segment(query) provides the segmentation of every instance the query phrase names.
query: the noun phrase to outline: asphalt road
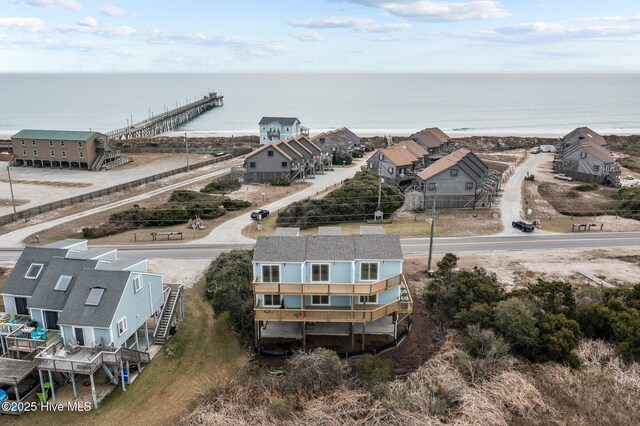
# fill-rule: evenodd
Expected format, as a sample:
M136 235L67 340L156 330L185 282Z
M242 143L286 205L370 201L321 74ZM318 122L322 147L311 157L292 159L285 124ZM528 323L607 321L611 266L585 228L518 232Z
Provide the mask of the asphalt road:
M570 249L585 249L638 247L640 252L640 232L621 232L617 233L533 234L519 233L520 235L467 237L435 238L434 243L434 253L455 252L493 252L539 250L554 250L561 254L561 250ZM212 259L218 256L221 252L236 249L252 248L252 243L224 243L222 244L163 244L132 246L108 246L118 249L120 258L133 257L140 257L160 259ZM404 254L427 253L429 242L427 238L410 238L401 240ZM0 248L0 260L16 260L22 252L20 248Z

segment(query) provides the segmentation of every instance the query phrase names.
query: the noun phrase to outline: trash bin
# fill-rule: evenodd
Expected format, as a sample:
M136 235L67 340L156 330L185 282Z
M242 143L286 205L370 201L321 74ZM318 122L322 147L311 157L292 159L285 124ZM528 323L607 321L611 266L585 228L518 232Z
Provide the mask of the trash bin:
M176 327L177 326L173 325L171 326L169 331L170 335L174 335L176 332Z

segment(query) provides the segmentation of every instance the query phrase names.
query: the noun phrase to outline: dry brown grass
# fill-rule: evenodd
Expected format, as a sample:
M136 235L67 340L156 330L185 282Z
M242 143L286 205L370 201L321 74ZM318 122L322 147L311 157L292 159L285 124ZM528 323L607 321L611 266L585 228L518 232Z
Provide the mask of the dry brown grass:
M582 369L576 370L553 363L531 365L509 356L500 359L495 369L482 381L469 375L468 363L475 362L455 342L455 338L447 340L438 353L405 379L391 381L386 394L376 395L350 384L337 387L328 393L301 403L291 403L290 396L276 391L269 384L269 375L248 374L227 385L225 389L202 403L195 412L182 420L183 425L218 424L275 424L298 425L309 424L332 425L429 425L452 424L462 425L555 424L640 424L640 368L638 364L624 365L610 345L597 341L583 341L576 352L583 362Z

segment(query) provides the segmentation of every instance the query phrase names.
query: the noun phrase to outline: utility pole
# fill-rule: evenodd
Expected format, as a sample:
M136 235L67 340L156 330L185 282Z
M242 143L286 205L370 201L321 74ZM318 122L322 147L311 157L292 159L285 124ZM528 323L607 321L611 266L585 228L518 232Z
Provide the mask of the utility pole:
M191 170L190 169L189 162L189 150L187 138L187 134L185 131L184 142L185 140L186 153L187 171Z
M436 183L435 193L434 191L432 210L430 221L431 228L430 229L430 239L428 259L427 270L427 276L434 276L435 274L431 267L432 261L432 255L434 236L435 225L436 213L436 205L437 187Z
M15 201L13 189L12 185L12 181L10 171L10 165L11 164L7 165L7 169L9 182L13 209L14 219L15 220L17 219L17 215Z

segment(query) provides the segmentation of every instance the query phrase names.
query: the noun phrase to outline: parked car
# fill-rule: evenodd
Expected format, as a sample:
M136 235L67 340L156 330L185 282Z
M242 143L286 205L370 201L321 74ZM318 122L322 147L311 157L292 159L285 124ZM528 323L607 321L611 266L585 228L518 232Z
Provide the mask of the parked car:
M532 148L530 152L533 154L537 154L541 152L542 152L540 148L541 147L535 147L533 148Z
M535 228L533 224L529 222L521 220L517 221L512 222L512 227L520 230L523 232L533 232Z
M260 210L255 210L251 212L251 219L258 220L263 220L269 216L269 211L264 209L258 209Z
M555 174L553 175L555 179L567 181L573 181L573 178L568 176L564 174Z
M541 145L540 148L541 152L545 152L545 153L549 152L553 152L555 151L555 147L552 145Z
M635 177L631 175L628 175L623 178L626 180L635 180Z

